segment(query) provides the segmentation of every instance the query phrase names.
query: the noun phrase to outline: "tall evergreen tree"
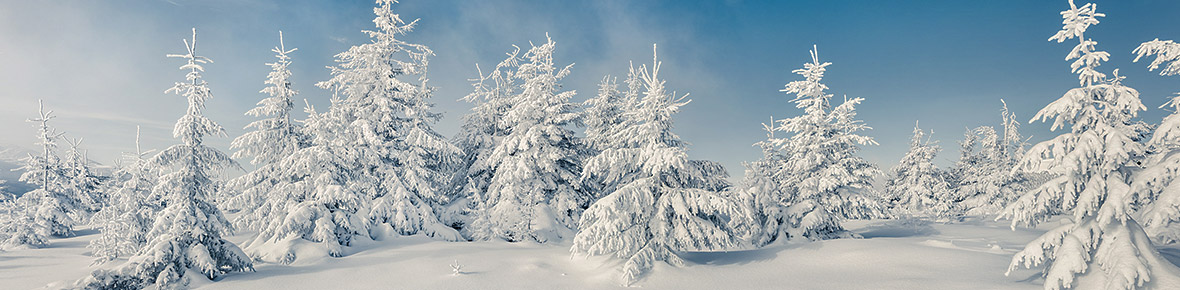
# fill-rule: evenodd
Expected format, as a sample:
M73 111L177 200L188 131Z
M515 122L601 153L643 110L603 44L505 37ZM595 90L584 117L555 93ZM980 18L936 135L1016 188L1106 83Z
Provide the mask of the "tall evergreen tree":
M27 121L37 124L39 128L38 143L42 148L41 156L30 155L24 159L24 165L18 170L23 170L20 181L40 186L39 188L24 194L17 200L18 207L25 212L25 216L32 221L33 230L24 229L19 231L25 233L33 232L43 237L39 238L21 238L28 241L44 240L47 236L65 237L74 235L73 227L78 224L85 214L84 206L78 198L70 194L68 186L69 180L60 158L56 155L57 141L63 135L49 126L49 121L55 118L51 111L46 111L39 101L39 117Z
M1117 69L1110 78L1096 68L1110 57L1108 53L1095 50L1096 42L1084 37L1084 32L1104 15L1095 11L1095 5L1088 3L1079 8L1070 0L1070 9L1062 12L1063 28L1048 40L1060 42L1075 38L1080 41L1067 56L1066 60L1075 60L1071 66L1078 76L1081 87L1072 89L1037 113L1032 120L1054 120L1051 129L1069 128L1068 132L1032 146L1020 162L1021 168L1036 172L1048 172L1056 175L1044 184L1026 193L1006 208L1003 217L1013 218L1012 225L1034 226L1059 212L1069 213L1069 218L1031 242L1013 257L1009 270L1044 265L1045 289L1088 287L1108 289L1172 289L1179 285L1180 270L1162 258L1152 245L1133 214L1136 209L1151 202L1140 193L1132 190L1131 181L1134 163L1139 162L1146 150L1142 142L1149 126L1133 119L1144 109L1137 90L1123 85Z
M583 209L588 205L590 197L578 184L584 152L581 142L567 126L580 117L574 110L578 106L570 101L575 91L561 91L560 80L569 74L572 65L559 69L554 66L553 55L556 45L550 38L544 45L531 47L510 74L509 85L516 87L516 91L504 98L509 105L504 107L497 122L506 133L497 139L487 156L486 167L494 171L485 190L476 201L475 218L471 224L473 236L478 239L498 238L513 241L531 240L538 242L554 241L572 237Z
M220 125L204 116L205 102L213 96L202 76L203 64L210 63L209 59L196 54L196 33L194 28L192 41L185 40L185 54L171 54L167 57L182 58L187 62L179 68L187 71L186 81L177 83L165 92L179 94L187 100L188 108L174 127L173 136L181 141L151 158L152 165L172 169L161 176L151 193L162 198L164 206L155 218L146 246L124 264L115 268L95 270L92 275L77 282L77 287L92 289L115 289L142 288L154 285L160 289L185 289L190 282L189 273L199 273L211 280L228 273L253 269L251 259L236 245L222 237L232 229L221 211L210 201L221 187L214 174L220 169L237 165L228 155L204 144L205 137L212 135L224 135L224 129Z
M159 171L149 163L149 157L155 150L141 150L139 139L139 129L137 126L136 151L122 154L123 159L117 164L117 168L109 179L105 188L109 195L109 201L102 210L96 213L92 221L100 231L99 237L91 241L88 246L95 257L95 263L101 263L135 255L148 241L148 233L152 227L155 216L164 205L159 197L152 194L152 189L159 177Z
M367 217L372 224L386 224L399 234L414 234L421 231L431 235L443 235L450 240L458 238L457 232L439 222L438 208L450 202L445 186L450 180L449 174L460 159L461 151L430 127L441 118L441 113L431 111L433 104L428 101L434 90L428 85L427 70L429 58L434 53L425 45L407 43L396 38L413 30L417 20L406 24L392 9L393 0L379 0L374 22L379 30L365 32L372 38L372 42L355 46L337 56L338 65L331 68L332 78L317 85L344 97L336 99L327 115L341 123L343 129L334 137L368 159L361 162L379 182L375 194L368 196L373 202Z
M93 171L86 154L80 147L82 139L67 139L69 147L66 151L66 158L62 165L63 174L67 177L65 184L67 192L77 200L79 201L82 211L80 212L82 220L88 220L93 213L97 212L103 208L107 202L106 193L102 192L100 185L104 177L100 177Z
M502 123L506 111L511 104L509 98L519 90L513 83L514 78L513 74L521 59L519 47L515 47L514 51L507 53L508 57L496 65L495 69L486 75L477 66L480 76L473 84L474 91L462 99L475 105L471 112L463 117L464 123L455 139L455 144L464 151L463 165L457 170L453 187L461 201L457 206L473 213L464 216L459 223L463 224L465 235L473 236L471 224L472 216L484 198L495 172L496 161L490 159L494 148L509 133L506 124Z
M957 201L946 179L947 174L933 164L933 160L941 148L937 143L932 141L916 124L914 129L909 151L893 169L892 175L885 185L885 190L892 207L897 212L908 215L931 218L937 221L950 221L959 219L961 215L961 209L956 205Z
M584 143L591 156L611 148L612 143L610 139L619 131L624 129L625 113L628 108L635 106L643 85L639 80L638 71L632 65L624 82L625 90L620 89L615 79L608 76L603 78L599 85L598 94L583 103L584 111L581 122L585 129ZM582 184L587 192L595 199L614 191L618 188L619 184L607 183L603 178L594 178L595 174L583 174Z
M833 106L830 99L833 95L825 91L828 87L821 82L829 62L819 62L816 50L811 50L812 62L804 64L804 68L792 71L805 79L789 83L780 91L797 96L791 100L804 112L799 116L778 120L763 125L770 134L768 140L755 144L763 149L764 157L759 161L748 164L747 195L762 233L754 238L754 244L765 245L782 237L789 238L827 239L853 236L840 225L845 218L887 217L883 205L871 185L873 177L881 172L874 166L856 154L862 146L878 144L871 138L858 133L871 128L856 118L855 106L862 102L862 98L846 99L839 105ZM774 132L781 132L789 136L775 137Z
M286 263L296 260L295 247L302 243L315 243L322 247L329 256L339 257L344 255L344 246L349 246L360 236L368 236L369 222L365 215L370 194L375 194L377 179L366 173L358 161L360 156L351 154L352 149L335 142L334 135L342 129L338 121L308 106L305 132L310 138L310 146L299 150L274 164L257 169L271 171L254 173L250 176L265 177L250 183L266 192L262 205L243 213L244 225L256 225L259 230L258 236L246 244L246 248L253 257L266 261Z
M982 126L967 132L961 151L961 158L956 164L952 183L955 201L961 201L961 205L967 215L976 216L988 216L1000 213L1003 207L1015 200L1022 194L1033 188L1045 179L1043 175L1014 169L1026 148L1025 140L1019 132L1019 122L1013 113L1009 112L1005 103L1001 112L1003 131L998 133L991 126ZM967 140L975 140L976 145L969 145Z
M257 165L264 165L273 163L299 149L301 140L298 126L292 121L291 112L293 105L292 98L299 93L292 88L290 78L292 74L289 68L291 61L290 54L298 48L286 49L281 30L279 36L279 45L271 49L277 59L275 62L265 64L273 68L265 82L268 86L259 92L269 95L257 103L258 106L246 112L246 115L257 117L269 117L249 123L245 129L255 129L234 139L230 147L239 150L233 153L234 159L243 158L252 158L251 163Z
M257 176L267 176L275 184L260 183L269 188L264 203L253 214L260 225L259 234L246 248L263 260L290 262L297 258L294 251L296 245L305 242L318 243L332 256L343 256L343 246L349 246L360 236L379 239L386 231L407 236L420 233L449 240L461 240L459 233L442 221L449 220L440 209L452 201L447 187L461 151L430 127L442 115L431 111L433 105L429 101L433 89L428 86L426 71L431 50L424 45L408 43L397 38L412 30L417 21L406 23L392 10L393 0L379 0L374 10L376 31L365 31L371 38L371 42L355 46L336 56L337 66L330 67L332 78L317 85L333 92L335 96L328 111L320 113L308 106L309 118L302 128L307 139L307 146L263 169L271 170Z
M723 166L714 162L687 159L687 144L672 132L672 116L688 102L666 90L664 80L659 78L660 63L655 60L652 67L642 67L640 75L645 90L644 97L624 112L625 126L614 134L605 150L587 161L585 171L594 174L599 174L608 182L620 184L619 188L593 203L581 216L580 229L574 239L573 252L594 255L609 255L624 259L623 278L625 284L631 284L661 260L678 266L684 263L676 252L688 250L716 250L734 247L739 241L730 225L731 220L744 214L738 204L722 196L719 192L729 187Z
M1132 186L1132 190L1139 194L1147 196L1154 202L1141 210L1143 225L1148 234L1159 241L1167 244L1180 242L1180 226L1173 222L1180 219L1180 189L1172 185L1180 174L1180 157L1176 153L1180 152L1180 116L1177 112L1180 108L1180 92L1159 108L1172 107L1173 114L1166 116L1155 130L1147 144L1150 155L1144 165L1145 169L1138 174ZM1160 72L1160 76L1180 75L1180 45L1171 40L1156 40L1143 43L1132 52L1137 54L1135 62L1148 55L1157 57L1148 65L1149 72L1159 69L1162 64L1168 63Z
M274 190L282 178L278 176L270 176L279 170L276 163L293 154L305 145L306 141L301 128L292 121L293 98L298 92L293 89L290 81L291 73L288 67L292 63L289 54L298 48L286 49L281 30L279 36L279 45L271 49L277 59L274 63L267 63L272 69L264 83L268 85L259 92L270 96L258 102L258 106L246 112L246 115L268 118L255 121L247 125L246 129L255 129L234 139L230 148L239 150L233 154L232 158L251 158L251 163L259 166L259 168L229 182L227 192L233 192L237 194L227 198L222 205L226 209L243 211L234 224L244 228L257 229L269 209L262 207L269 191Z

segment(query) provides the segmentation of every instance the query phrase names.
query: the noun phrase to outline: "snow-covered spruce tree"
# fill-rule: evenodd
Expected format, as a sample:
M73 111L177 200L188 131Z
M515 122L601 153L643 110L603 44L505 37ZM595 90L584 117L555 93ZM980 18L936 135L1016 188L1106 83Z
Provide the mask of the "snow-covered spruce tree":
M377 1L375 24L378 30L365 32L373 39L370 43L355 46L336 56L338 65L331 68L332 79L317 84L336 93L328 112L319 113L309 106L309 117L301 127L308 146L258 170L271 170L252 174L269 178L245 183L267 186L264 203L251 213L259 223L259 234L246 248L253 256L265 260L287 263L296 260L295 249L301 243L316 243L331 256L344 256L343 247L351 245L360 235L378 239L386 229L404 235L421 233L446 240L461 240L459 233L441 220L439 209L450 201L445 186L450 180L448 175L459 160L459 150L430 127L441 115L430 110L433 105L428 100L432 92L426 80L427 59L432 53L426 46L401 42L397 37L410 31L416 22L404 23L392 9L393 1ZM402 78L413 78L410 83Z
M369 223L365 212L370 204L370 196L376 195L378 179L369 172L371 168L363 165L379 162L356 154L356 150L334 136L346 125L327 113L318 113L309 105L307 109L309 117L304 124L304 132L309 138L309 146L301 149L271 165L262 167L249 176L266 178L250 181L266 194L261 205L243 213L243 220L258 226L259 234L246 245L246 250L256 259L281 263L292 263L297 257L294 250L299 244L310 243L318 244L330 256L338 257L344 255L343 247L348 246L360 236L368 236Z
M559 69L554 66L553 57L555 42L548 38L546 43L529 48L511 74L510 85L517 86L518 90L504 99L508 103L497 122L506 133L495 141L487 157L485 166L493 171L489 184L477 201L470 231L474 238L483 240L496 238L512 241L530 240L540 242L558 241L573 236L582 211L590 201L589 195L579 186L584 151L574 132L565 127L577 119L576 104L569 102L575 91L561 91L560 80L569 74L572 64Z
M627 108L634 106L643 85L638 78L638 71L632 66L624 82L625 90L620 90L618 84L615 79L609 76L603 78L599 85L597 95L584 102L584 111L581 123L586 127L585 134L585 142L592 149L598 151L605 150L610 143L608 139L621 129L620 124L624 123L624 114Z
M292 154L303 146L305 139L299 126L292 121L291 114L293 103L292 99L297 93L291 86L290 78L292 74L288 67L292 63L289 54L298 48L286 49L281 30L279 36L279 45L272 49L277 61L265 64L272 68L265 83L266 87L259 92L270 96L257 102L258 106L246 112L246 116L267 117L248 124L245 129L254 129L234 139L230 147L237 150L232 157L236 159L251 158L251 162L260 168L228 182L226 192L234 195L224 197L223 209L244 212L234 221L236 225L245 228L256 229L259 225L259 211L267 192L274 189L279 179L266 174L276 172L275 163Z
M787 220L783 215L782 208L774 208L781 203L771 201L772 198L782 198L779 180L774 177L778 169L785 161L782 152L772 145L772 141L776 140L774 126L775 121L772 116L769 123L763 123L763 128L766 132L767 140L755 143L754 146L759 147L763 153L763 157L758 160L749 162L743 162L744 176L740 187L728 192L731 198L738 200L747 211L747 225L735 227L742 236L756 246L762 246L777 241L782 232L781 228Z
M269 117L247 124L246 129L255 129L234 139L230 147L238 150L233 155L234 159L251 158L251 164L262 165L271 164L299 149L300 139L298 126L292 122L291 113L293 106L292 99L298 92L292 88L290 78L292 74L288 67L291 63L290 54L298 48L286 49L283 40L282 32L279 31L279 45L271 49L277 59L274 63L266 63L273 69L268 74L265 82L268 86L259 92L269 95L257 103L258 106L246 112L246 115L257 117Z
M1000 213L1005 206L1046 179L1041 175L1019 170L1013 170L1025 150L1025 141L1019 132L1019 122L1013 113L1009 112L1005 104L1001 113L1003 127L1003 131L998 133L991 126L983 126L968 131L961 149L961 157L954 170L954 180L951 184L954 188L956 201L960 201L966 215L975 216L990 216ZM974 145L967 144L969 139L974 141Z
M986 159L985 152L994 146L989 147L990 142L986 140L998 141L998 136L994 128L990 126L981 126L973 129L968 127L965 131L963 139L959 141L960 149L960 155L959 159L952 168L947 171L946 179L957 192L960 187L973 185L977 181L972 179L972 174L978 174L982 169Z
M640 77L645 89L644 96L624 113L626 128L615 133L607 149L586 161L585 171L602 175L606 181L620 184L619 188L593 203L583 214L580 223L580 230L575 237L571 252L593 255L608 255L625 259L622 278L625 284L631 284L660 261L682 266L683 262L676 251L725 249L738 245L739 239L728 225L730 219L744 214L739 205L719 194L728 187L724 168L715 162L687 159L687 144L671 131L673 115L688 102L666 90L664 81L658 78L660 63L656 60L651 68L642 67Z
M828 62L819 62L816 50L811 50L812 61L792 72L803 76L804 80L790 82L780 91L797 96L791 101L804 111L800 116L772 121L764 126L769 133L767 140L755 144L763 149L764 157L756 162L747 164L746 197L755 214L754 218L762 232L752 239L755 245L765 245L781 238L827 239L853 236L841 226L843 218L886 217L884 205L871 186L872 178L880 172L876 167L857 155L860 146L875 145L874 139L858 133L871 128L855 118L855 108L863 98L846 99L838 106L831 105L831 97L822 81ZM774 132L781 132L788 136L775 138Z
M885 191L893 208L897 213L913 216L929 218L942 222L959 220L961 214L949 184L946 180L947 174L933 164L933 159L942 148L933 141L916 124L913 133L909 150L892 170L891 178L885 182Z
M458 192L454 194L458 199L454 206L471 213L479 207L478 201L483 200L495 172L495 160L490 160L493 149L508 132L505 124L500 122L511 103L509 97L518 92L518 87L513 84L513 73L521 58L519 47L514 46L515 50L507 54L507 58L499 63L492 72L486 75L477 67L480 77L473 82L474 91L463 98L463 100L475 104L471 112L463 117L464 123L454 139L455 144L464 152L462 164L455 174L452 189ZM471 224L472 214L465 214L461 222L464 233L469 237L473 236Z
M638 78L638 72L632 64L624 82L625 90L620 90L615 79L608 76L603 78L599 86L598 94L583 103L584 109L580 124L586 128L583 143L591 156L595 155L610 148L612 143L609 139L622 129L625 122L624 114L627 108L634 107L643 85ZM601 174L590 174L584 170L582 184L593 200L618 189L618 184L608 183L603 178L593 178L596 176L601 177Z
M1116 69L1110 79L1096 68L1110 57L1108 53L1095 50L1096 42L1083 36L1086 29L1104 15L1095 11L1095 5L1088 3L1079 8L1070 0L1070 9L1062 12L1063 28L1048 40L1061 42L1077 37L1079 43L1067 56L1066 60L1075 60L1071 66L1078 75L1081 87L1072 89L1037 113L1032 120L1054 120L1051 129L1069 128L1068 132L1032 146L1019 164L1023 170L1052 173L1056 176L1024 195L1005 208L1002 217L1012 218L1012 227L1019 225L1032 226L1044 221L1057 212L1068 212L1068 219L1031 242L1014 256L1009 267L1009 273L1019 267L1044 266L1044 289L1058 289L1078 287L1109 289L1177 289L1180 285L1180 269L1162 259L1134 217L1135 209L1151 202L1143 194L1133 191L1130 184L1134 165L1145 152L1142 142L1149 126L1133 119L1144 109L1136 90L1123 85Z
M85 153L80 147L82 139L67 139L67 143L70 145L66 152L66 158L63 163L62 169L67 181L65 182L66 190L72 196L79 201L82 208L80 215L82 219L88 221L93 213L97 212L103 208L107 202L106 195L100 188L101 182L105 177L98 176L91 168L90 162Z
M148 233L151 229L155 215L163 207L160 199L151 192L159 177L158 170L147 161L154 150L145 151L141 149L139 139L139 130L137 126L136 151L132 153L124 153L114 172L105 186L109 202L93 217L92 222L100 231L99 237L91 241L89 246L97 264L133 255L148 242Z
M40 233L34 219L32 212L20 208L20 205L12 202L7 202L0 207L5 207L8 212L4 215L0 216L0 251L10 248L20 248L24 247L33 248L40 248L49 245L48 237Z
M997 211L1010 201L999 200L1000 204L995 204L982 196L998 197L1000 189L997 182L1003 172L1010 171L1012 164L1005 168L1001 166L1005 158L1010 158L999 151L1001 143L1000 138L993 126L979 126L965 131L964 138L960 143L960 158L951 169L946 172L946 180L950 185L953 192L950 196L952 202L959 203L971 198L980 203L975 206L982 206ZM975 208L961 204L963 212L975 210ZM1014 192L1006 197L1015 198L1019 193Z
M335 137L364 158L374 158L361 163L379 182L376 195L368 196L373 202L367 214L372 225L386 224L399 234L408 235L420 233L451 240L461 239L457 231L440 222L439 209L451 201L446 187L450 181L450 174L461 159L461 150L430 127L441 118L441 113L431 111L435 104L428 102L434 91L428 84L427 71L429 58L434 53L425 45L408 43L396 38L412 30L418 20L406 24L392 9L393 0L378 0L374 22L379 30L367 32L373 42L355 46L336 56L339 64L331 68L332 79L316 84L343 97L334 101L328 115L343 126Z
M40 186L39 188L24 194L17 201L18 206L32 222L33 231L42 236L64 237L73 235L73 228L85 215L85 209L80 200L71 194L67 185L70 181L60 159L56 154L57 140L63 134L57 132L47 123L55 117L51 111L45 111L40 102L39 117L27 121L37 124L39 131L37 144L43 148L40 156L30 155L24 159L24 165L18 170L23 170L20 181ZM20 232L30 232L25 229ZM36 239L25 239L31 241Z
M178 82L165 92L182 95L187 101L187 110L174 127L173 136L181 141L151 158L152 165L172 169L160 177L151 194L161 197L164 206L156 216L148 237L148 243L124 264L112 269L98 269L89 276L77 282L76 287L90 289L128 289L155 286L161 289L182 289L187 287L191 274L199 273L210 280L231 272L253 270L251 259L235 244L222 237L231 230L229 223L211 200L220 186L214 174L221 168L238 165L228 155L203 144L204 138L211 135L224 135L224 128L203 115L206 101L212 97L211 91L202 77L203 65L211 60L195 54L196 42L194 28L192 41L185 40L186 53L167 56L187 60L179 69L187 70L186 81Z
M1159 108L1172 107L1173 113L1165 117L1156 129L1147 143L1149 156L1144 164L1144 170L1138 173L1132 186L1133 191L1149 200L1154 200L1151 204L1145 206L1140 212L1144 228L1150 236L1160 242L1168 244L1180 241L1180 226L1174 222L1180 220L1180 188L1175 188L1177 178L1180 174L1180 140L1180 114L1176 114L1180 107L1180 95L1179 93ZM1170 40L1163 41L1156 39L1143 43L1133 51L1137 54L1136 61L1145 56L1156 56L1149 66L1149 70L1159 69L1161 64L1168 63L1160 72L1160 76L1180 75L1180 45Z

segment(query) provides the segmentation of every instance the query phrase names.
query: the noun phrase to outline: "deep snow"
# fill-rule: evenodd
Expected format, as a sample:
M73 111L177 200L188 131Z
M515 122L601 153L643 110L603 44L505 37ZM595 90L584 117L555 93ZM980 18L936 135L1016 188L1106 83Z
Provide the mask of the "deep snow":
M1041 289L1039 269L1014 271L1011 276L1003 276L1012 254L1057 222L1048 222L1035 229L1010 230L1006 221L974 220L953 224L942 224L893 220L849 221L848 227L865 238L777 244L759 249L722 252L684 253L689 265L679 268L662 263L632 287L655 289L890 289ZM549 244L490 242L443 242L420 236L387 238L382 241L366 241L348 249L349 255L338 259L301 253L301 259L290 265L258 263L255 272L229 274L216 283L195 276L193 287L199 289L541 289L620 289L620 260L603 257L571 256L568 244ZM53 239L50 248L12 250L0 253L0 289L53 288L80 278L93 269L85 245L98 235L92 230L81 230L75 238ZM1180 247L1163 247L1160 252L1173 263L1180 263ZM240 244L253 233L242 233L230 239ZM462 274L454 275L450 266L457 261L462 265Z

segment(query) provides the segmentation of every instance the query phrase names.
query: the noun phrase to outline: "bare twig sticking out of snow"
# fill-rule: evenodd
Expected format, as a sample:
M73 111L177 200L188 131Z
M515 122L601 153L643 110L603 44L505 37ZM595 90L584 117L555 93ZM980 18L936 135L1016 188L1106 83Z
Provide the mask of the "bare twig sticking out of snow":
M453 275L457 276L462 274L462 265L456 260L450 265L451 269L452 267Z

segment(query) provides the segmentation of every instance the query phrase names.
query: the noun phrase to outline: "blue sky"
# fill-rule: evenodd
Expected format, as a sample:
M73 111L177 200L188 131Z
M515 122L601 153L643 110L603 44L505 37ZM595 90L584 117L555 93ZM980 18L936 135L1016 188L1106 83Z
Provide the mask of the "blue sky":
M1060 26L1059 11L1068 8L1067 1L981 1L542 1L406 0L395 8L406 19L421 18L418 29L404 39L430 46L437 54L430 69L437 107L447 115L437 128L446 135L454 134L471 105L458 100L470 91L476 63L490 68L515 44L525 47L550 35L557 43L556 61L560 64L576 63L564 87L578 91L577 101L591 97L604 74L624 75L629 61L649 63L652 43L658 44L668 86L694 100L677 117L677 132L692 145L692 157L721 161L734 176L742 176L741 162L757 159L761 153L750 145L764 138L760 124L770 119L794 116L800 113L778 89L798 77L790 72L809 60L808 49L817 44L821 60L833 63L825 80L834 95L865 98L858 116L875 129L866 133L882 144L864 149L864 156L887 170L904 154L916 120L945 146L938 163L949 166L957 156L957 142L966 127L998 124L1001 97L1022 120L1078 84L1063 57L1073 45L1046 41ZM325 109L331 94L313 84L327 78L333 55L367 40L360 30L372 28L372 1L186 0L154 1L110 0L56 0L52 1L3 1L0 9L0 144L33 147L34 128L23 120L34 115L38 98L58 114L57 126L74 138L83 137L93 159L109 164L122 151L132 150L136 125L142 125L145 148L160 148L172 144L171 125L184 110L184 100L162 92L183 77L179 60L163 57L183 50L181 41L194 26L198 32L198 52L216 61L205 68L215 98L208 103L207 115L227 127L229 137L208 140L223 150L252 118L242 115L258 101L279 29L284 31L287 47L298 47L293 64L295 86L310 103ZM1180 0L1096 1L1099 11L1108 15L1087 34L1113 55L1102 71L1120 68L1126 84L1139 90L1149 110L1142 119L1155 124L1166 112L1156 109L1172 91L1180 91L1180 78L1159 76L1146 70L1146 63L1132 63L1131 49L1154 38L1180 39ZM1022 129L1036 141L1053 136L1046 125L1033 122Z

